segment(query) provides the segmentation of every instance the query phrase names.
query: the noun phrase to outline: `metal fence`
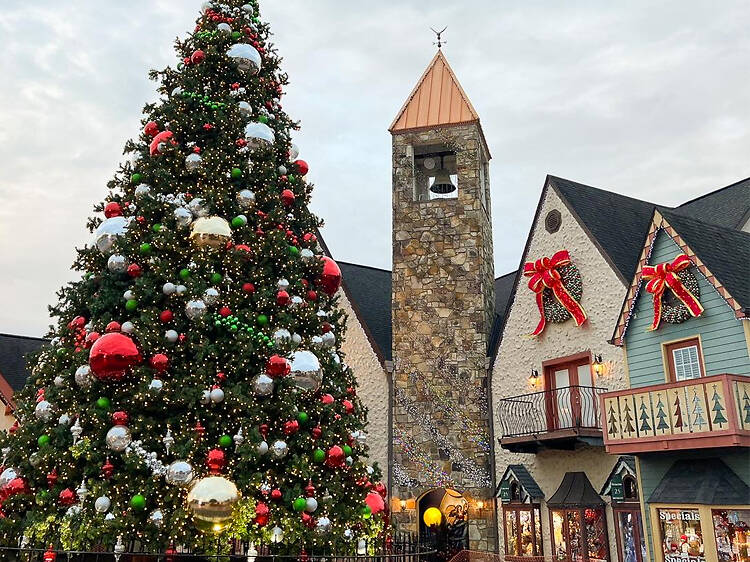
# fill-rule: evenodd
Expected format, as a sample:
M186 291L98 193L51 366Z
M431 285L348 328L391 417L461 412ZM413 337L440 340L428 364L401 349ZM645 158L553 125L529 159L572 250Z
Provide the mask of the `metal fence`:
M500 400L497 409L503 432L503 437L510 437L537 434L566 429L601 429L599 410L599 395L607 391L606 388L583 386L569 386L521 395Z
M0 562L48 562L50 552L55 554L55 562L324 562L434 562L436 554L435 550L430 548L430 544L420 540L413 533L396 533L373 541L357 540L336 542L324 548L306 550L294 555L278 554L280 545L256 545L241 541L219 542L208 540L198 548L193 549L177 546L161 550L150 549L134 540L109 547L104 546L87 551L74 551L52 548L0 547Z

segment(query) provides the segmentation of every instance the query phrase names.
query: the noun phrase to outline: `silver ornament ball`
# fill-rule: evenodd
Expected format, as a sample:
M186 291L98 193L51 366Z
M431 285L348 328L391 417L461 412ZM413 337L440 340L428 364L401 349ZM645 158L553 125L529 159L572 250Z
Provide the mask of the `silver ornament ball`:
M178 487L187 488L195 477L193 466L188 462L181 459L170 464L166 473L166 481L170 484Z
M115 452L123 452L132 441L132 437L128 427L121 425L115 425L106 433L106 442L108 447Z
M259 374L253 382L253 389L254 393L258 396L264 397L269 396L273 393L274 389L274 382L272 378L265 374Z

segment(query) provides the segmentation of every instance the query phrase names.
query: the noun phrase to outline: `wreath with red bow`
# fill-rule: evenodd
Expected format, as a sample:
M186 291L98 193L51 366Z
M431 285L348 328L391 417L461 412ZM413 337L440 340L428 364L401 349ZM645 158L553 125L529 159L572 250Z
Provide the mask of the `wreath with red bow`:
M672 291L665 291L663 296L662 315L662 320L671 324L679 324L684 322L693 317L690 311L686 305L676 297ZM698 299L700 298L700 288L697 277L688 269L676 273L686 289Z
M573 317L566 307L561 304L559 300L555 297L553 290L549 288L545 288L542 295L542 301L544 309L545 321L553 323L564 323ZM582 297L583 289L582 278L579 270L574 264L558 267L562 283L565 288L576 301L580 302Z

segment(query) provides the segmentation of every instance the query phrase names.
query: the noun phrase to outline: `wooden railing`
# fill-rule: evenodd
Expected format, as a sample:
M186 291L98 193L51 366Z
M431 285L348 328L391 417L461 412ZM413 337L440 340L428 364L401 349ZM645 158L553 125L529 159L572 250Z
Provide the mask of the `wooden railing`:
M650 452L716 447L750 446L750 377L727 374L723 374L677 382L603 393L600 406L605 447L608 453L616 454Z

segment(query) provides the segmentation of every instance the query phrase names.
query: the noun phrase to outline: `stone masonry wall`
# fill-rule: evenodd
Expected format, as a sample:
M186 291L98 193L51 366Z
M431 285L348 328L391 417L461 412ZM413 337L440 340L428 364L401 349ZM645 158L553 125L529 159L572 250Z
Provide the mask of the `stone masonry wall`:
M553 255L558 250L567 249L581 274L583 285L582 305L588 314L588 320L582 327L576 327L572 319L562 324L548 324L544 333L536 338L528 338L540 318L533 293L526 286L528 278L521 278L509 315L493 369L491 386L493 407L497 408L500 399L543 390L543 384L534 389L528 380L532 368L542 373L542 362L586 351L601 355L611 369L607 375L595 379L595 385L614 390L627 388L624 357L621 349L608 344L625 294L625 287L555 191L549 188L537 221L533 227L527 261ZM603 447L586 447L572 451L547 450L535 455L511 453L497 445L495 449L496 474L499 479L509 464L524 464L548 498L556 491L567 471L584 471L595 489L599 492L618 457L607 455ZM542 512L543 546L545 555L551 555L550 522L549 513L543 501ZM544 224L546 214L553 209L559 210L562 216L561 228L554 234L547 233ZM607 506L608 533L612 560L616 560L616 540L612 510ZM502 428L495 414L495 439L502 438ZM503 545L502 512L498 510L500 544Z
M394 471L402 469L417 484L406 487L393 478L393 497L416 498L434 488L451 487L471 498L488 498L492 493L488 413L486 409L486 351L494 308L494 279L489 201L484 206L480 194L480 163L487 158L477 124L393 135L393 279L394 433L403 432L427 458L422 464L394 443ZM444 144L456 151L458 178L458 198L414 201L413 146ZM495 532L492 514L477 514L470 499L470 544L472 548L495 550ZM396 513L396 519L402 526L417 530L416 512ZM400 397L404 397L424 415L409 413ZM486 438L482 444L466 427L479 428ZM424 427L430 423L439 436ZM441 480L434 472L447 475ZM476 474L486 474L484 482Z

